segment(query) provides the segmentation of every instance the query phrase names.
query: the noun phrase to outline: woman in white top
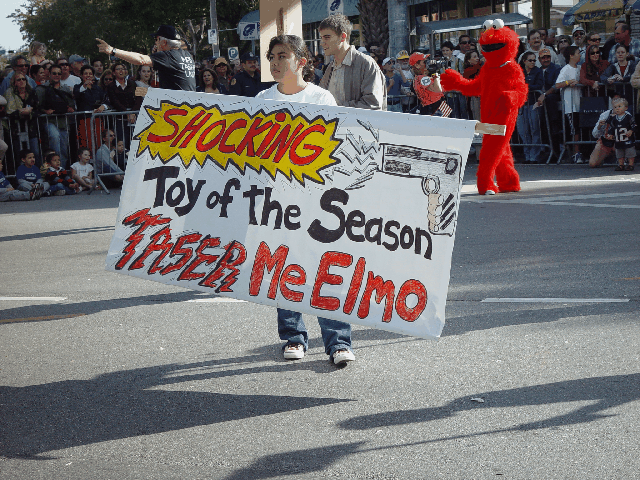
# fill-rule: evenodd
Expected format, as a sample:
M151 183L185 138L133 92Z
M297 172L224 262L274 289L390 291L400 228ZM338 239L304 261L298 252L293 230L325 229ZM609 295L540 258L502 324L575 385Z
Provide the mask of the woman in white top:
M337 106L335 99L330 92L310 83L314 77L314 71L309 52L302 39L294 35L281 35L271 39L267 55L270 65L270 70L277 83L270 88L257 94L255 98L293 102ZM302 359L308 346L308 334L301 313L279 308L277 312L279 338L286 342L283 348L284 359ZM356 359L351 350L351 327L349 323L318 317L326 354L330 356L334 364L339 366Z
M310 59L310 55L302 39L294 35L281 35L271 39L267 55L270 65L271 74L278 83L256 95L256 98L275 100L284 100L293 102L337 106L334 98L330 92L319 87L312 83L314 76L313 64Z

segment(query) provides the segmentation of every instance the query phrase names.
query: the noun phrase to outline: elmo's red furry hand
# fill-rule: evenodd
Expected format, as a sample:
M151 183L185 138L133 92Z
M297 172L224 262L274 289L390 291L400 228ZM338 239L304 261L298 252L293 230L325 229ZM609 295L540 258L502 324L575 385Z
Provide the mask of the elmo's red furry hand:
M525 103L528 91L523 72L515 60L519 43L519 37L499 19L485 22L485 31L481 36L479 42L486 61L477 76L471 80L465 79L457 72L448 68L440 77L442 89L459 91L466 96L479 96L481 100L481 122L507 126L505 136L484 134L477 175L477 187L480 194L494 194L498 192L512 192L520 190L519 176L515 168L509 142L514 130L519 108ZM496 178L498 186L493 182Z

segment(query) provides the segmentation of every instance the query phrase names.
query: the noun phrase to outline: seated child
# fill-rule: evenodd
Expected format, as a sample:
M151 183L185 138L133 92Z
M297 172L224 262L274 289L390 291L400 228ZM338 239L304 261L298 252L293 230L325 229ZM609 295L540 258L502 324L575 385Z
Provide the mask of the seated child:
M126 165L128 157L128 151L125 147L125 142L122 140L118 140L117 144L114 157L114 161L119 168L124 171L126 169Z
M49 189L49 184L43 181L39 168L35 166L35 155L33 151L28 149L25 149L20 152L20 156L22 163L16 171L16 178L18 181L18 189L22 191L29 192L38 185L41 185L41 189L46 193Z
M0 157L0 202L27 200L36 200L40 199L43 190L40 187L32 189L28 192L20 191L13 188L2 172L3 166L3 158Z
M67 170L63 169L61 166L60 156L54 152L47 155L46 161L50 166L45 176L46 182L50 184L50 191L52 195L72 195L81 191L79 185L73 181Z
M80 187L79 191L86 190L90 190L93 186L93 167L90 163L91 157L89 150L86 148L81 148L78 152L78 161L71 166L72 176L73 179Z
M617 171L633 171L636 153L635 146L635 135L634 133L636 126L634 118L628 111L628 102L625 98L621 97L612 101L612 109L613 113L607 119L604 138L608 140L613 140L615 146L618 165L615 169ZM625 168L625 159L628 159L628 164Z

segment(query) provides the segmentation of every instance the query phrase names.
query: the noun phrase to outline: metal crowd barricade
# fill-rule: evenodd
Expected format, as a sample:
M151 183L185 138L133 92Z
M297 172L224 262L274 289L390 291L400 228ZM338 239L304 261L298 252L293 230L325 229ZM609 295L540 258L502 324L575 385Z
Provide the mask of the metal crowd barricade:
M101 113L92 113L90 124L90 136L94 139L91 150L94 169L94 185L98 183L106 193L110 193L102 178L123 175L126 169L127 153L131 143L136 122L139 111L118 112L114 111L105 111ZM119 142L123 142L123 152L119 152Z
M17 119L9 117L2 118L4 141L9 145L5 158L5 176L14 176L16 170L20 163L19 152L24 149L30 149L34 151L37 165L44 163L46 152L53 150L61 156L61 165L68 170L75 161L78 149L86 143L86 135L83 136L81 127L84 123L84 119L90 117L91 112L75 112L63 114L39 115L31 119Z
M537 163L544 151L548 149L548 155L545 163L550 163L553 154L552 135L547 102L543 102L541 106L537 106L537 104L525 104L519 111L515 132L510 141L511 147L522 147L526 158L530 154L535 154L536 158L533 162ZM541 91L535 91L535 99L539 98L543 92ZM543 140L543 131L546 131L547 144ZM527 115L529 115L526 122L522 119ZM529 124L529 120L533 120L534 124ZM524 109L532 109L528 112ZM536 143L534 139L540 139Z
M612 107L607 92L611 93L611 89L626 98L629 103L629 111L633 116L636 110L637 102L637 90L627 82L615 82L606 86L606 91L593 94L586 85L577 85L581 89L578 104L572 94L569 105L565 105L565 88L561 89L562 121L562 147L557 163L559 164L571 146L591 145L595 147L598 139L592 137L592 131L600 115Z

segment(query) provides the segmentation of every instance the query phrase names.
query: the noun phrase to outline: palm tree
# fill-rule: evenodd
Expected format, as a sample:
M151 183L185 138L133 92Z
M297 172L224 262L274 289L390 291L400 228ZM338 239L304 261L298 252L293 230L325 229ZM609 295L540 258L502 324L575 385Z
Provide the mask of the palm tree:
M378 45L385 53L388 49L389 43L389 36L388 13L387 0L359 0L357 7L360 13L361 45Z

